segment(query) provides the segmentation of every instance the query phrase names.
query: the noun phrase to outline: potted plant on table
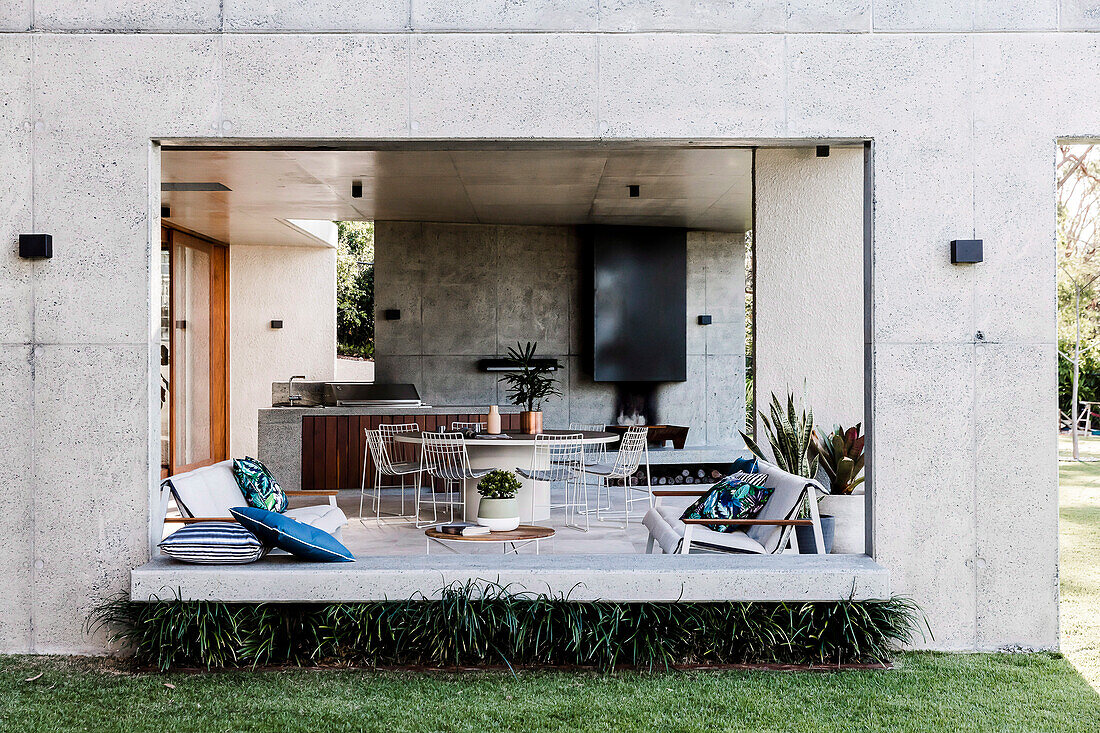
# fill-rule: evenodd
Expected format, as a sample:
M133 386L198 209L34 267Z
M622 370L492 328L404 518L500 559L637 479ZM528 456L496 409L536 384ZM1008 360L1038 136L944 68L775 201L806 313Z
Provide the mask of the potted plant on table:
M863 472L865 439L860 422L853 427L845 429L837 424L829 434L822 435L814 430L811 440L814 451L820 459L820 464L829 479L829 492L819 500L820 511L835 518L833 553L865 553L865 496L861 486L864 482Z
M519 507L516 495L522 484L513 472L497 469L492 471L481 478L477 486L478 492L481 496L478 507L476 520L478 525L487 527L492 531L512 531L520 525Z
M542 405L548 398L561 395L550 368L536 362L537 343L529 343L509 348L508 359L516 369L505 374L499 381L508 384L508 396L511 403L525 409L521 414L521 428L524 433L533 434L542 433Z

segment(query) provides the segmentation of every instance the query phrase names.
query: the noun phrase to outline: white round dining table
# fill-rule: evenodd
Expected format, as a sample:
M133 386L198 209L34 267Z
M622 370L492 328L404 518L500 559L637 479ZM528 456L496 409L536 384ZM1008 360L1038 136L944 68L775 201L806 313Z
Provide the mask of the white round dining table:
M488 437L483 435L464 439L472 469L500 469L514 472L519 468L529 469L532 465L535 440L535 435L509 431L505 431L506 437ZM531 480L517 474L522 486L517 495L521 522L543 521L550 518L550 482ZM621 435L608 432L555 430L545 430L545 434L558 435L581 434L584 445L607 444L618 441ZM478 479L469 479L464 482L464 496L468 522L475 519L480 498L477 492ZM418 445L423 443L422 433L402 433L394 436L395 442Z

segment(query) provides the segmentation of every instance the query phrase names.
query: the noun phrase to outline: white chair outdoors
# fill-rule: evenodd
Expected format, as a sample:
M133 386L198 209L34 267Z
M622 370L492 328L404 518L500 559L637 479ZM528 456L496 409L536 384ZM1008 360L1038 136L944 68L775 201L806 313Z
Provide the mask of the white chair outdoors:
M237 522L229 512L230 508L247 506L247 502L233 474L233 460L227 460L164 479L161 483L161 507L167 508L169 496L174 500L182 517L165 517L163 522L173 524L186 524L204 521L216 521ZM284 513L289 517L332 534L336 539L341 539L342 529L347 522L346 517L336 503L338 492L334 490L323 491L313 490L304 491L283 490L289 498L308 497L314 500L325 497L328 503L289 509Z
M551 509L566 508L566 526L583 531L589 530L589 507L588 503L584 446L582 433L567 434L536 434L531 461L528 467L517 467L516 471L525 478L535 481L550 482ZM564 484L565 500L562 504L553 504L553 486L556 482ZM575 520L577 512L585 517L585 526L581 527Z
M793 530L795 526L812 526L817 554L825 553L815 492L823 489L818 482L788 473L760 459L758 471L768 475L765 485L774 491L757 517L749 520L680 519L685 510L709 489L654 490L655 503L642 520L649 533L646 552L652 554L655 543L666 554L689 554L693 548L714 552L731 552L757 554L779 554L790 545L795 552L799 550L796 536ZM734 525L742 528L732 532L721 532L711 527ZM800 509L808 504L810 519L796 519ZM667 502L665 498L680 498Z
M584 445L585 461L586 465L593 465L607 462L607 443L601 442ZM573 422L569 427L570 432L606 432L606 426L602 424L586 424Z
M476 433L482 433L486 431L487 427L487 422L463 422L455 421L451 423L451 430L457 432L472 431Z
M586 466L586 473L597 477L596 515L598 520L603 520L605 515L619 515L619 510L611 511L611 488L610 481L617 479L623 482L624 493L623 528L628 527L631 504L646 500L651 507L653 502L647 440L648 428L643 426L632 426L627 429L620 442L614 463L600 463ZM631 485L631 479L644 459L646 470L646 482L645 486ZM601 493L606 490L608 502L606 506L601 503ZM632 492L646 492L644 497L632 496Z
M386 434L380 429L376 430L364 430L368 450L364 452L359 513L359 520L363 521L364 498L367 492L366 483L366 465L368 452L373 460L375 468L375 474L372 489L372 509L376 514L375 519L380 523L382 518L381 505L381 492L384 476L400 479L401 503L401 513L396 517L405 519L414 518L405 514L405 502L406 476L414 476L413 487L417 501L414 505L419 509L420 481L421 471L419 461L395 461L394 442L391 435L408 430L391 430L388 442ZM408 428L407 424L400 426L379 426L391 428Z
M450 520L454 521L454 508L457 503L463 506L463 520L466 521L465 480L478 479L490 472L490 469L472 470L463 436L459 433L422 433L421 467L429 476L443 480L447 493L451 494L451 487L455 486L459 496L458 500L449 498L445 503L450 506ZM438 520L437 511L438 502L433 488L432 494L433 512L433 523ZM420 523L418 515L417 526L425 526ZM419 491L418 493L418 513L419 511Z

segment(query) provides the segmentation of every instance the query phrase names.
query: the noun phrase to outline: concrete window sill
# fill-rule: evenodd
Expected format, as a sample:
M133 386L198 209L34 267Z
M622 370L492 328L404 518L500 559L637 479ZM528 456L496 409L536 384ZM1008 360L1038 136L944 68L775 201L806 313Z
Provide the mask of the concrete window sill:
M180 595L183 599L234 602L348 602L408 598L420 593L430 598L449 583L482 579L537 593L567 594L576 601L822 601L882 599L890 596L889 572L866 555L789 555L767 556L733 555L512 555L452 556L370 556L353 563L327 564L304 563L285 556L272 556L251 565L210 566L186 565L161 556L131 571L131 599L139 601L168 600Z

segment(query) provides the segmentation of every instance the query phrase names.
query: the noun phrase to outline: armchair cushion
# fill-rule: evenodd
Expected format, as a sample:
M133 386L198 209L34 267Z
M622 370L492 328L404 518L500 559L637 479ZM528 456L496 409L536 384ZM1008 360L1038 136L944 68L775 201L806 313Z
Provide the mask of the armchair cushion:
M286 511L288 503L287 497L264 464L255 458L247 457L233 460L233 474L249 505L255 507L281 513Z
M720 481L684 511L680 519L746 519L755 518L765 506L773 492L772 488L758 486L729 477ZM721 525L716 527L717 531L725 533L739 532L741 528L735 525Z
M165 482L182 514L189 517L230 517L229 508L247 502L233 474L231 460L227 460L167 478Z
M235 507L230 510L232 515L245 527L253 532L266 545L273 545L303 559L318 562L354 562L354 557L346 547L327 532L276 512L252 507Z
M685 526L680 517L682 509L673 505L659 505L648 510L643 519L643 525L648 529L649 533L665 553L674 554L679 552L685 532ZM691 548L713 549L754 554L764 554L764 548L743 531L719 532L707 527L695 526Z
M177 530L160 542L158 546L164 554L183 562L202 564L245 564L253 562L264 556L266 549L253 533L239 524L231 522L214 521L194 523Z

